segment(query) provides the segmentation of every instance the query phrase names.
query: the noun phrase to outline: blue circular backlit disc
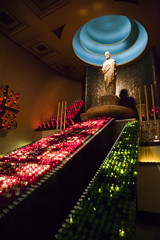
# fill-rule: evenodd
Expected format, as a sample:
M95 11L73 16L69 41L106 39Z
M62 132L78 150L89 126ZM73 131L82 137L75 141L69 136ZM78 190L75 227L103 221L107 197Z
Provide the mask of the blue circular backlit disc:
M96 18L88 22L79 29L76 33L73 39L73 48L77 56L83 61L96 66L102 66L104 61L106 60L105 55L106 50L111 53L111 57L115 59L117 65L121 65L131 61L139 56L144 50L147 44L148 40L148 36L146 31L144 27L137 21L128 17L119 15L107 15L109 16L104 16Z

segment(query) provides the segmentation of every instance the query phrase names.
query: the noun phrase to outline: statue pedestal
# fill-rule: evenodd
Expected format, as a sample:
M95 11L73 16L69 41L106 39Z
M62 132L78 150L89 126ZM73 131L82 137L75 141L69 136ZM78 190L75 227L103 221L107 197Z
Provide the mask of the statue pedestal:
M134 111L131 109L130 108L118 105L119 99L119 97L111 94L112 95L107 95L101 96L99 100L102 105L90 108L84 113L81 114L81 120L85 120L93 118L102 117L111 117L117 119L127 119L134 118Z
M101 105L103 106L99 106L93 107L87 110L85 114L88 119L92 118L101 117L112 117L116 119L125 119L134 118L134 114L133 110L127 107L116 105Z
M117 105L119 101L120 98L118 96L114 95L104 95L100 97L99 100L102 106L103 105Z

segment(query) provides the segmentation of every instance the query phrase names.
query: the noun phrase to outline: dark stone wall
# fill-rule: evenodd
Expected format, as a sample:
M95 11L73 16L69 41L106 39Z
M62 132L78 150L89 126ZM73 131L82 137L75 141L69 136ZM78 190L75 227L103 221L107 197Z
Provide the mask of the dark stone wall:
M139 103L138 94L138 88L141 88L141 93L142 103L145 103L144 86L145 85L147 86L148 102L151 109L152 105L151 94L150 85L153 84L154 93L155 99L155 106L159 106L159 79L159 70L156 64L156 56L154 47L148 50L148 51L143 58L135 62L126 64L121 66L117 66L117 74L116 93L119 97L120 90L124 88L128 90L129 95L135 98L137 104ZM84 94L83 92L84 100L84 111L92 107L100 105L99 98L100 96L104 95L105 92L103 76L98 67L86 66L86 73L85 80L83 88Z

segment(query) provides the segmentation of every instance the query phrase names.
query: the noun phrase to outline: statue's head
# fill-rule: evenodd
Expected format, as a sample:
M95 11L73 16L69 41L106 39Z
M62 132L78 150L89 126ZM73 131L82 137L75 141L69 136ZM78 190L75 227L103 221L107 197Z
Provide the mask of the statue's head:
M105 56L107 60L108 59L110 58L110 52L105 52Z

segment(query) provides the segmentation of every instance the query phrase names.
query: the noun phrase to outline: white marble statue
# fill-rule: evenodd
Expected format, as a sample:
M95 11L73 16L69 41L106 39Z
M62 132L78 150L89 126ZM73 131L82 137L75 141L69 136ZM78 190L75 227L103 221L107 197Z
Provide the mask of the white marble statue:
M116 64L115 60L110 58L111 57L109 52L105 52L105 56L107 60L103 63L103 65L101 69L101 71L104 76L105 88L107 96L108 95L115 95L116 91L116 81L117 75L116 68Z

